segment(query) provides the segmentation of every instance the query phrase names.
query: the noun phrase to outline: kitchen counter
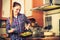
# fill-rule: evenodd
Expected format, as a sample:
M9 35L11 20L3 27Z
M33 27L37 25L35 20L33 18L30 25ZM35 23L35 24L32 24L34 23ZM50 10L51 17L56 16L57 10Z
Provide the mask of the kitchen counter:
M32 38L34 37L30 37L26 39L29 40L59 40L59 37L38 37Z

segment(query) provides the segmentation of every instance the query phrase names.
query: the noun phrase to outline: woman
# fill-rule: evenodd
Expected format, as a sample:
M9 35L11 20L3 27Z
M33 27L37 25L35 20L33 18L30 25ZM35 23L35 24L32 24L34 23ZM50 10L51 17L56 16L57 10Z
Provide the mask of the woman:
M13 16L12 24L10 26L10 18L7 19L7 23L6 30L7 32L10 36L11 40L26 40L18 35L25 30L25 26L24 28L26 22L28 25L26 28L27 30L30 24L29 19L28 21L25 15L20 13L21 7L21 5L19 3L15 2L13 4L13 8L12 11L13 9L12 14L13 12L12 18Z

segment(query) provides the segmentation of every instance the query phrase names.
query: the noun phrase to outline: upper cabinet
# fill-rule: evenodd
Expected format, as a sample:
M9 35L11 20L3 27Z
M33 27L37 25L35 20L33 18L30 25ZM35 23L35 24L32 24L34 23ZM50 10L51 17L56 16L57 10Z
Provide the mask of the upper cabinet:
M10 1L12 0L7 1L9 0L0 0L0 20L4 20L9 17L10 13Z
M10 15L10 0L2 0L2 17L9 17Z
M33 3L32 0L24 0L24 11L26 16L29 17L27 16L32 16L32 11L31 10L33 5L31 4Z

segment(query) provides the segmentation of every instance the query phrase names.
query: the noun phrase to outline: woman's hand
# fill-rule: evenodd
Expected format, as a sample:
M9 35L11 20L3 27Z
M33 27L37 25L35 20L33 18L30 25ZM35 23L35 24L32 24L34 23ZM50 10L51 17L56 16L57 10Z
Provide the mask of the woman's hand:
M9 33L13 33L15 30L15 28L12 28L12 29L7 32Z
M25 28L28 30L30 26L30 24L28 24Z

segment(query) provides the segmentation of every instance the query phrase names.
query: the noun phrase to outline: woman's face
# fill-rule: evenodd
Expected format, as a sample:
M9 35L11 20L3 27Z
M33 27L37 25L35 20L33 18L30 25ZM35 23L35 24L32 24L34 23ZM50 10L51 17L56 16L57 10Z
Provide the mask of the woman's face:
M13 12L14 14L18 14L20 12L21 8L22 7L18 5L14 7L13 8Z

